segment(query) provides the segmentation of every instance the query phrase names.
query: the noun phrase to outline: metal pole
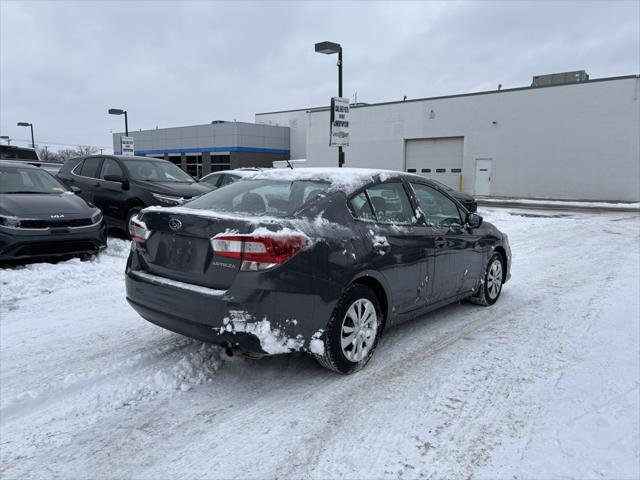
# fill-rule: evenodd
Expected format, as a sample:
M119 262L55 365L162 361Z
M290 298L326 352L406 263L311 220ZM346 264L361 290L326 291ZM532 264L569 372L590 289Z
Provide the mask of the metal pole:
M342 97L343 93L342 82L342 47L340 46L338 54L338 97ZM340 169L344 163L344 156L343 147L340 146L338 149L338 161Z
M128 120L127 111L124 111L125 121L125 136L129 137L128 130Z
M33 128L33 124L30 123L31 136L32 144L32 148L36 149L35 148L34 137Z

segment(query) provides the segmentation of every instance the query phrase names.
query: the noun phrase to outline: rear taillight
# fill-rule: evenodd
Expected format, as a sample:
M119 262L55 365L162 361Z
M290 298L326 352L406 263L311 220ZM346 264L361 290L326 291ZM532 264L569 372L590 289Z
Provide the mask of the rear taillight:
M142 244L146 243L152 232L147 227L145 223L134 216L131 220L129 226L129 230L131 238L138 243Z
M291 258L306 245L308 238L303 235L285 235L277 234L271 235L234 235L222 234L212 238L211 242L214 254L243 261L240 270L249 271L256 271L265 270L281 264Z

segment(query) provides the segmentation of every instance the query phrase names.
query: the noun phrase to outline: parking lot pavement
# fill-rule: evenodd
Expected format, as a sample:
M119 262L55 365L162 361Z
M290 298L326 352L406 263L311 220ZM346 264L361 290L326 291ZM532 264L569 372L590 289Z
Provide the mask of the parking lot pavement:
M221 356L218 349L163 330L144 321L125 303L123 276L129 242L112 238L107 251L91 262L71 261L0 270L0 472L3 478L183 478L329 478L506 477L638 478L639 458L640 215L624 212L604 214L514 210L481 207L480 213L509 235L513 253L512 277L495 307L483 308L463 302L387 331L368 367L353 376L338 376L316 365L311 358L301 354L271 357L256 361Z

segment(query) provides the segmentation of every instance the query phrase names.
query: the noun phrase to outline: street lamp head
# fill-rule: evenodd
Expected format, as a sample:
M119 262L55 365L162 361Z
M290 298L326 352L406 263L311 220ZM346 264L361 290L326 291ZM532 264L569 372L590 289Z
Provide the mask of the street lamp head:
M19 122L18 121L17 126L27 127L31 126L31 123L25 122Z
M326 41L325 42L315 43L315 53L331 54L338 53L341 49L340 44L335 43Z
M108 113L114 115L121 115L125 113L125 111L121 109L112 108L108 110Z
M0 139L4 140L8 140L10 137L5 135L1 135L3 136L0 136Z

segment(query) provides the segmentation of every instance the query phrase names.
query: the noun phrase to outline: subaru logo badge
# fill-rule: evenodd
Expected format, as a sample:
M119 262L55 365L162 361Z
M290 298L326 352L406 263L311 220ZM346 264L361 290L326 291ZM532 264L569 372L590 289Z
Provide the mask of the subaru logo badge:
M170 228L174 231L177 231L181 229L183 225L181 221L182 220L180 220L176 218L170 218L168 223Z

